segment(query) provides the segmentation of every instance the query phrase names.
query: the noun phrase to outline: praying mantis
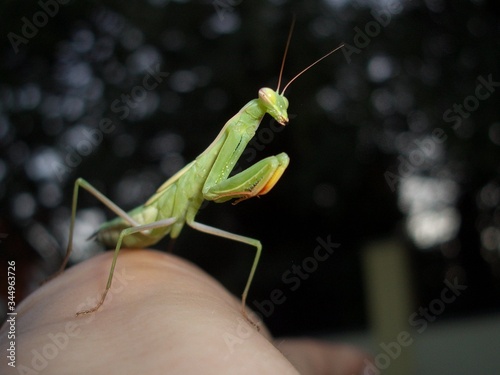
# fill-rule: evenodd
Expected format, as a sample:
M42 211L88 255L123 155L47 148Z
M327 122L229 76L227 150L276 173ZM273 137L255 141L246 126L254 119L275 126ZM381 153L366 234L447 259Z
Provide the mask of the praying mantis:
M221 203L235 199L233 204L266 194L274 187L289 164L289 156L283 153L265 158L233 176L229 176L247 145L255 134L264 115L268 114L281 125L285 126L289 121L287 110L289 103L284 93L293 81L319 62L344 46L342 44L308 66L291 79L279 94L284 65L291 37L293 27L292 23L283 58L276 90L265 87L258 90L258 98L250 101L226 123L215 139L205 151L162 184L158 189L144 204L126 212L82 178L78 178L74 185L69 236L66 254L58 274L64 270L71 254L79 189L83 188L116 214L116 218L102 224L95 234L98 241L115 249L105 289L96 305L89 309L77 312L77 316L95 312L101 307L112 284L114 271L119 253L122 248L143 248L155 244L168 234L173 239L177 238L185 224L196 230L253 246L256 251L253 263L242 295L241 304L242 313L250 321L246 312L246 300L262 251L262 246L259 240L232 233L197 222L195 217L204 200Z

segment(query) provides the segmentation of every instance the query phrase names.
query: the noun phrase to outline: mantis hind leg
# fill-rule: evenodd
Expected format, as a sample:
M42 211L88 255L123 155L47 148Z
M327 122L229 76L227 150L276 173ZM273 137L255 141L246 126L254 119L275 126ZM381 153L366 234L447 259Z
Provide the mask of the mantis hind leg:
M90 309L81 311L76 313L76 317L77 316L83 315L95 312L101 307L105 300L106 296L109 291L111 287L115 268L119 252L120 252L123 240L126 236L131 235L135 233L159 228L169 226L176 222L177 218L170 218L143 225L139 225L134 227L127 228L121 231L116 245L110 270L105 290L102 294L100 299L96 305Z
M77 206L79 189L82 188L86 190L100 201L112 211L127 222L132 226L140 225L122 209L99 191L88 182L82 178L79 178L75 181L72 202L72 210L70 222L70 228L67 248L65 256L61 265L58 271L45 281L49 281L59 275L65 268L69 260L72 251L74 230L75 221Z
M242 313L247 320L258 329L259 329L258 325L253 321L249 317L246 310L246 301L248 294L261 254L262 246L259 240L235 234L194 221L188 221L187 224L196 230L209 234L243 243L256 247L256 253L246 285L242 295L241 307Z

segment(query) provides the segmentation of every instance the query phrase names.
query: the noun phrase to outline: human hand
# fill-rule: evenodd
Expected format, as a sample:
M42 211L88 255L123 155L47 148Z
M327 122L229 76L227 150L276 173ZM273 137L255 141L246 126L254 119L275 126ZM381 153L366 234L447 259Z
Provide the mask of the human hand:
M240 301L223 288L219 283L194 265L176 256L149 250L124 250L120 252L111 289L103 305L97 312L75 318L77 312L94 306L105 288L113 252L107 252L74 266L56 278L43 285L18 306L16 320L16 370L4 363L0 366L13 374L200 374L298 374L361 374L367 355L352 347L305 339L287 339L273 340L267 329L259 322L260 332L242 317ZM7 343L7 324L0 331L0 342Z

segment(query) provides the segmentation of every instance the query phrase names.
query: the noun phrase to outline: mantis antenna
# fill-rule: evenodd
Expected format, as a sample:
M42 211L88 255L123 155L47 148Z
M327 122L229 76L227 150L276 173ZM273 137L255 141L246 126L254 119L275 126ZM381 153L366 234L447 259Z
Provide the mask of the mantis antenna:
M280 95L284 95L284 93L289 86L294 81L300 76L315 65L327 57L345 46L342 44L337 47L320 58L305 68L292 78L284 88L280 94Z
M294 15L290 28L286 45L284 53L280 70L279 78L277 87L276 92L280 93L279 92L279 90L281 83L281 81L285 63L286 58L291 40L291 38L293 31L295 23L296 18Z
M284 88L280 94L280 95L284 95L285 91L289 87L291 83L308 70L321 61L338 50L344 47L343 43L337 47L314 62L305 68L292 78ZM284 53L280 70L278 83L276 91L278 94L281 83L285 62L287 55L296 19L294 16L292 22L288 36Z

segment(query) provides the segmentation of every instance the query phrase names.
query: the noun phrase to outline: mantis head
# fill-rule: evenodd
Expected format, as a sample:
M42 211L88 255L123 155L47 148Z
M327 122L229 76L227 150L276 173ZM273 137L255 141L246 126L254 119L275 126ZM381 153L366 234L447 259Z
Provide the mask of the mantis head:
M262 106L264 106L266 112L274 118L280 125L286 125L289 121L287 110L289 105L288 99L283 95L292 82L315 65L336 51L344 47L344 44L342 44L328 53L321 57L294 76L286 85L283 90L279 92L286 57L290 43L292 32L295 21L294 17L289 33L281 66L277 88L276 90L269 88L261 88L259 91L259 101Z
M287 111L289 104L288 99L283 95L282 95L270 88L261 88L259 91L259 98L260 102L265 108L267 113L273 117L278 123L282 125L286 125L289 120Z

